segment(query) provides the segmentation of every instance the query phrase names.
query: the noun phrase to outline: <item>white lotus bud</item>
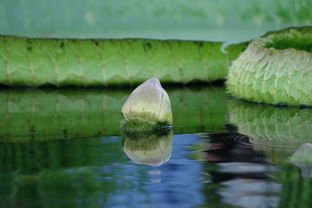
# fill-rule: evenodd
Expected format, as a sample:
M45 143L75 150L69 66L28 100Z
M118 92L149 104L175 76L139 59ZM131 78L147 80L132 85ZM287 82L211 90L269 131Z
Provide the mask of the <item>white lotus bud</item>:
M165 90L162 87L158 79L156 78L150 78L135 89L131 94L123 106L121 111L126 121L131 120L136 120L146 122L151 124L164 123L171 125L173 120L172 116L171 105L169 97Z

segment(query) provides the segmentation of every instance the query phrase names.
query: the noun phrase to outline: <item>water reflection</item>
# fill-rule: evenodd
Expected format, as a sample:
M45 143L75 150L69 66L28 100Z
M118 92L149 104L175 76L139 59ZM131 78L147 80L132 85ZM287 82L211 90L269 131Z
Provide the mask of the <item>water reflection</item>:
M279 150L274 151L276 155L283 155L284 161L268 160L268 152L254 148L249 137L235 133L216 133L214 134L201 134L201 136L188 134L182 135L174 135L172 139L168 137L153 137L156 146L166 146L164 151L171 150L171 158L160 166L140 165L128 159L127 155L123 152L122 141L121 137L102 137L42 143L0 143L0 179L2 183L0 189L0 207L56 207L158 207L282 207L309 207L312 202L311 196L312 178L304 178L300 168L291 163L291 155ZM148 141L153 142L151 137ZM139 145L134 142L134 146Z
M260 149L267 149L271 147L275 149L279 148L284 151L292 152L296 149L300 147L300 145L307 142L311 142L312 128L312 108L304 108L302 109L293 107L285 108L277 107L269 105L264 105L244 102L233 99L228 101L228 106L229 122L238 128L239 133L247 135L251 138L251 142L256 148L256 146Z
M193 144L200 139L192 135L177 135L173 141L171 131L168 135L158 138L153 137L156 146L161 143L169 154L172 150L172 159L158 167L143 165L138 165L128 160L122 149L120 137L102 137L43 143L0 143L0 179L2 183L0 189L0 207L13 207L17 205L21 207L99 207L148 207L152 205L160 207L190 207L198 205L203 201L200 189L201 185L198 181L201 165L187 157L191 152L185 147Z
M312 178L312 144L310 143L304 143L306 144L302 144L300 148L290 157L290 161L297 165L297 166L301 168L301 171L302 177L308 178Z
M210 141L207 144L204 152L202 152L202 159L207 162L205 165L206 171L204 172L204 176L209 178L207 186L205 188L205 193L209 193L208 198L219 198L220 202L237 207L278 207L279 201L277 194L281 189L280 184L269 180L267 175L277 170L265 161L265 159L263 152L255 151L251 145L245 145L250 143L250 138L244 135L232 133L221 133L219 134L211 134L201 135ZM217 196L211 196L213 192Z
M250 138L250 142L255 149L259 149L265 151L267 161L276 164L284 163L288 161L291 161L301 169L301 173L303 177L312 177L311 165L312 161L308 162L308 158L312 158L310 144L312 140L312 108L299 108L291 107L287 108L243 102L233 99L228 101L229 113L229 122L236 126L238 132L248 135Z
M0 90L0 141L9 142L22 142L59 140L119 135L119 123L122 118L120 112L122 105L130 94L131 90L123 89L106 90L100 89L44 89L9 89L7 90ZM218 131L223 130L224 118L226 107L225 96L225 88L206 87L208 88L170 88L166 89L170 97L173 110L175 133L187 133L209 131Z
M13 138L25 138L15 141L28 141L40 138L45 141L44 136L52 133L48 140L58 140L60 141L17 143L0 143L0 180L2 181L0 189L0 207L98 207L173 207L283 207L312 207L311 153L311 144L306 144L300 147L303 143L311 143L311 116L310 109L294 110L251 107L231 104L229 111L229 119L233 125L227 126L230 133L216 133L172 135L154 135L135 137L130 136L120 137L92 137L83 139L63 140L64 132L58 134L61 126L49 129L49 119L41 123L42 119L53 115L57 118L64 118L63 126L75 134L84 131L87 136L103 124L99 119L103 114L96 115L102 104L119 106L110 100L114 100L118 97L106 97L105 102L91 103L97 99L102 99L100 94L91 94L93 98L79 103L71 93L65 98L70 100L69 104L77 102L76 109L61 107L57 104L59 110L50 114L43 110L28 114L32 108L24 103L29 97L20 103L18 97L10 98L9 106L0 112L4 117L2 132L6 132L1 141L9 141ZM213 108L218 102L212 104L207 98L207 104L198 111L196 105L210 91L206 90L191 92L189 100L182 91L169 91L177 97L173 99L178 126L188 124L192 131L212 129L216 132L222 132L224 128L224 106ZM106 122L116 123L118 129L119 119L110 118L109 109L105 113ZM26 133L31 132L27 137L14 137L13 133ZM85 117L90 117L90 124L86 124L88 129L82 128ZM93 109L84 114L84 108L77 108L84 105ZM38 124L34 130L27 124ZM6 129L6 124L19 130ZM92 119L99 121L92 127ZM73 113L66 114L64 108ZM43 109L44 104L37 106ZM182 131L187 129L177 128ZM215 92L216 98L219 92ZM27 118L25 122L22 118Z
M159 166L166 162L170 159L172 148L172 129L167 131L155 132L151 133L147 132L143 133L132 134L126 133L122 134L122 142L123 150L132 161L138 164L141 164L153 166Z
M58 142L42 143L0 144L0 153L1 157L0 170L0 178L2 182L0 189L0 207L13 207L17 204L23 207L101 207L108 203L110 199L110 195L115 193L119 189L127 189L132 188L130 184L120 183L120 179L124 177L124 172L127 167L124 165L127 161L126 157L123 157L123 153L119 146L119 140L114 137L107 137L105 138L98 138Z
M311 165L306 162L304 158L312 158L307 154L303 154L303 148L305 153L309 153L310 145L304 145L304 143L311 143L312 139L312 108L276 107L269 105L265 105L248 103L231 99L228 103L228 108L229 122L235 126L237 131L250 137L249 143L242 142L245 146L250 146L255 150L263 152L265 161L278 170L266 173L267 181L275 181L280 186L280 190L274 194L279 198L278 207L312 207L311 194L311 188L312 184L311 175Z

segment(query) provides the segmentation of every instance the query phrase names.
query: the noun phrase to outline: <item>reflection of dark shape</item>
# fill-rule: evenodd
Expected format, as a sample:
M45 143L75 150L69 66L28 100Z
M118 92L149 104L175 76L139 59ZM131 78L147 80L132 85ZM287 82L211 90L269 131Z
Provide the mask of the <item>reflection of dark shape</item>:
M239 162L258 162L262 163L264 162L263 158L263 154L254 150L253 149L248 136L236 133L218 133L214 134L209 134L207 135L210 142L208 147L206 151L206 160L212 162L228 162L232 161Z
M229 132L234 133L238 133L238 127L232 124L225 124L225 129Z
M137 135L133 132L129 133L123 132L122 137L122 145L124 151L130 159L136 163L141 164L153 166L159 166L166 162L170 159L172 147L172 130L162 130L164 131L152 132L139 132Z
M272 170L265 162L263 153L255 151L250 143L250 137L236 133L217 133L215 134L206 134L209 141L208 147L206 147L205 155L206 165L206 174L209 176L212 183L205 187L205 192L209 198L217 198L224 203L240 207L267 207L263 205L267 205L269 207L277 207L279 198L271 194L278 192L280 188L280 184L269 182L267 179L267 173ZM211 193L217 193L216 197ZM215 186L211 185L216 182Z
M251 146L249 141L249 137L241 134L235 133L218 133L214 134L208 134L208 138L210 141L209 146L207 147L205 159L206 161L216 163L220 163L219 168L231 165L231 169L232 171L219 171L209 173L213 176L212 180L215 182L226 181L238 177L263 179L267 177L263 174L256 173L251 170L234 172L232 172L238 167L238 163L243 164L245 163L245 169L251 169L258 163L263 164L264 162L262 153L254 151ZM236 164L236 166L232 166L232 162ZM250 165L250 167L246 167L246 166Z

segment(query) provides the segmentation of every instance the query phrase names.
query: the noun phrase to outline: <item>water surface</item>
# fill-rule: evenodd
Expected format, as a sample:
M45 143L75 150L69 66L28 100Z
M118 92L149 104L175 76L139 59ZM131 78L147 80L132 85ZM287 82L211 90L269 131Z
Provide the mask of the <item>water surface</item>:
M138 164L127 156L122 145L122 138L116 136L112 137L102 137L45 143L1 144L1 180L0 199L2 207L310 207L312 202L311 197L311 170L309 175L303 175L304 168L287 161L289 155L285 156L285 161L270 161L272 152L259 151L245 144L248 140L241 139L234 140L228 139L227 134L207 135L182 134L174 136L168 145L172 145L170 159L160 166ZM273 154L286 154L277 150Z
M141 138L120 136L119 123L121 119L120 108L130 91L116 90L10 90L0 91L0 114L3 118L0 122L0 177L1 181L0 194L0 207L24 207L28 208L43 207L149 207L240 207L245 208L284 207L312 207L312 130L311 109L287 108L277 108L272 106L243 103L226 97L224 88L205 88L167 89L171 99L174 117L174 126L173 133L146 136Z

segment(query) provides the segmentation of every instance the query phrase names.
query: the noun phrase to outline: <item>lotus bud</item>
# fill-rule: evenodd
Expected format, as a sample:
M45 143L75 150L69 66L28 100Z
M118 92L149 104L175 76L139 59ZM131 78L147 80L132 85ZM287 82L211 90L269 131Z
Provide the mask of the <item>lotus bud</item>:
M122 142L123 150L130 159L134 162L138 164L142 164L152 166L159 166L166 162L170 159L171 155L172 147L172 132L171 130L161 134L150 134L142 135L144 134L136 135L126 135L121 136L123 137Z
M131 94L123 106L121 110L126 123L128 123L128 127L132 125L133 127L137 126L138 131L145 129L151 128L158 125L165 126L171 125L173 120L172 116L171 105L169 97L165 90L162 87L158 79L156 78L150 78L142 84L135 89ZM138 123L145 124L145 125L138 126Z

